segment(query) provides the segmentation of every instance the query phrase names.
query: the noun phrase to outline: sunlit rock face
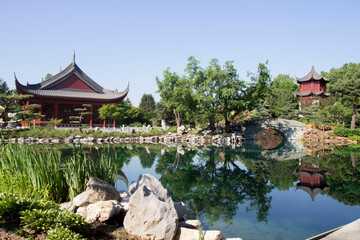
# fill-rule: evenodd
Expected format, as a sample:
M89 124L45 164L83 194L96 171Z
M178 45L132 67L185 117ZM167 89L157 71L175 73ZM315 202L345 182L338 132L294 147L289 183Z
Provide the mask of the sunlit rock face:
M264 129L256 134L254 138L255 143L260 146L264 149L274 149L276 148L283 142L284 138L280 132L274 129Z

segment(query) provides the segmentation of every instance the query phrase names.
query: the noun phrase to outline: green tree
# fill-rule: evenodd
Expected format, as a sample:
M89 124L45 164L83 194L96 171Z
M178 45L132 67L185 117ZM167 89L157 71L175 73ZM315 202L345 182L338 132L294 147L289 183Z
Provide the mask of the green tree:
M4 81L1 77L0 80L0 94L5 94L9 93L9 89L7 85L6 81Z
M144 119L148 124L151 120L153 122L156 117L156 111L155 113L156 104L152 94L144 94L141 99L139 106L143 115L144 115Z
M79 125L79 129L81 133L82 130L82 128L83 122L85 117L89 115L93 115L91 114L93 113L88 110L93 106L90 104L82 104L82 107L78 108L75 108L74 111L79 114L78 115L72 116L69 117L70 121L71 119L70 123L75 123Z
M21 106L21 108L18 108L16 115L16 118L21 122L28 122L34 119L40 119L45 116L37 112L34 111L42 106L38 104L28 104L30 105Z
M139 116L140 116L141 112L140 108L139 108L132 106L130 100L126 100L121 102L117 104L106 104L101 107L98 111L99 113L99 118L104 120L105 119L109 121L114 120L118 121L120 123L126 124L128 125L138 120Z
M21 115L22 110L23 111L28 111L29 114L26 116L29 116L31 112L30 111L35 109L37 107L35 106L30 106L32 105L25 106L21 103L25 100L34 96L30 95L21 95L13 93L13 94L6 93L2 93L1 95L0 93L0 118L5 122L9 121L10 120L8 116L9 113L18 113L20 118L23 117L27 119L28 119L25 115L25 114Z
M329 85L329 89L332 94L334 94L342 99L342 101L350 103L352 107L352 112L351 129L355 129L356 121L357 106L359 105L360 91L360 63L347 63L339 68L335 68L331 69L329 73L322 73L328 78L332 80Z
M222 68L217 59L212 59L206 69L202 69L199 65L200 62L193 57L189 57L186 70L192 82L196 97L199 111L203 113L209 121L211 130L215 131L215 119L216 115L220 115L224 118L226 132L230 132L230 124L234 118L247 108L244 100L245 96L245 90L246 86L244 81L240 80L232 61L227 61Z
M292 91L292 92L299 91L299 85L295 83L295 81L293 77L289 77L291 76L288 74L279 74L278 76L274 78L270 84L270 89L286 89Z
M266 99L269 105L270 111L274 117L290 119L297 119L299 114L299 103L297 98L294 94L295 91L299 91L299 87L294 81L294 79L287 74L280 74L272 80L268 88L268 93Z
M260 100L264 100L269 93L269 85L271 81L270 71L269 71L267 67L268 61L264 62L266 63L259 63L258 66L258 70L256 74L252 73L248 73L248 75L252 81L247 89L247 105L248 109L254 109L258 107L260 103Z
M52 74L48 73L47 73L45 77L46 78L42 78L42 81L45 81L53 76Z
M156 80L158 87L158 91L157 91L160 95L166 108L172 111L174 115L177 127L181 125L182 120L182 116L186 116L186 120L191 121L195 114L195 107L196 107L194 95L192 88L191 83L187 77L181 76L174 72L170 72L169 68L163 72L163 79L161 80L156 76Z

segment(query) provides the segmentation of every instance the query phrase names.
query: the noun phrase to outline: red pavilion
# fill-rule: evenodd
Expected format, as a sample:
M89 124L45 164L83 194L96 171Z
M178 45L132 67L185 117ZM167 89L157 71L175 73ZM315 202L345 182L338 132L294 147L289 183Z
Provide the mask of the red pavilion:
M82 104L90 104L93 106L89 110L94 114L86 116L86 117L84 122L92 127L97 126L105 125L105 119L103 122L99 117L98 109L104 104L119 103L127 96L129 89L129 84L124 91L120 92L106 89L102 87L88 76L79 68L75 62L75 53L71 64L57 74L42 82L42 83L22 85L15 76L15 81L18 93L23 94L32 94L34 97L27 100L26 104L39 104L41 106L38 112L45 116L41 119L37 119L37 123L49 121L51 118L56 119L63 119L62 124L69 124L69 116L76 115L73 109L81 107Z
M300 92L295 92L296 95L300 100L301 105L307 106L311 106L313 104L318 104L320 99L325 97L330 96L330 93L326 92L326 85L330 80L324 77L315 71L314 67L312 67L311 71L305 76L302 78L296 78L297 83L300 84Z

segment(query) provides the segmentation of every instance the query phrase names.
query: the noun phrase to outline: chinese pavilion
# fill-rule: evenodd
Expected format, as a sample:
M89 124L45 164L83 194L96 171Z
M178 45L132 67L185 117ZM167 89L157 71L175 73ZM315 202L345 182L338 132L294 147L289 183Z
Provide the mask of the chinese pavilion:
M99 117L98 109L105 104L119 103L127 96L129 89L129 84L124 91L120 92L106 89L102 87L88 76L79 68L75 62L75 52L71 64L57 74L40 83L23 85L19 82L15 74L15 82L18 93L23 94L32 94L34 97L27 100L26 104L37 104L41 105L39 113L45 116L41 119L37 119L37 121L40 125L40 121L49 121L51 118L56 119L63 119L62 124L66 124L70 123L69 116L78 115L74 110L76 108L82 107L82 104L90 104L93 106L89 110L94 114L85 116L84 123L94 126L105 125L105 119L103 122Z
M300 103L305 105L306 106L311 106L311 105L319 102L319 99L329 96L330 96L330 93L326 92L326 85L330 80L324 77L315 71L314 66L313 66L311 70L307 75L302 78L296 78L297 83L300 84L300 92L295 92L296 96L300 99Z

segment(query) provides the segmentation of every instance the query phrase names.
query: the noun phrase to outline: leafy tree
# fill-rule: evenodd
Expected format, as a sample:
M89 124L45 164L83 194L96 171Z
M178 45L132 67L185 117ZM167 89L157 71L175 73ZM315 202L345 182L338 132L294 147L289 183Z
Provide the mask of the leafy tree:
M181 76L174 72L170 72L169 68L163 72L163 79L161 80L156 76L156 80L158 87L158 91L157 91L160 95L166 108L172 111L174 115L177 127L180 127L181 123L182 116L185 116L190 122L195 113L194 109L196 108L194 94L191 87L191 82L185 76Z
M332 80L329 85L329 89L332 94L334 94L342 99L342 101L350 103L352 107L352 112L351 129L355 129L356 121L357 106L359 105L360 91L360 63L347 63L342 66L343 67L331 69L329 73L322 73L328 78Z
M268 101L270 110L273 116L282 118L291 119L297 119L299 114L298 112L299 104L298 100L294 94L295 91L299 91L299 87L294 81L294 79L287 74L279 74L270 84L268 88L268 93L265 99Z
M264 62L266 63L259 63L258 68L257 74L252 73L248 73L248 75L252 81L250 85L247 90L247 100L248 104L247 105L249 109L254 109L259 106L260 102L260 100L264 100L269 93L269 89L268 87L271 81L270 71L269 71L267 67L268 61Z
M9 89L7 85L6 81L4 81L1 77L0 80L0 94L5 94L9 93Z
M106 104L99 108L99 118L105 120L103 119L110 120L115 120L121 123L126 124L130 124L137 120L141 113L141 112L140 108L139 108L132 106L130 100L126 100L121 102L117 104Z
M295 81L293 77L289 77L291 76L288 74L279 74L278 76L274 78L270 84L269 88L272 89L286 89L291 91L292 92L299 91L299 85L295 83Z
M303 118L307 120L308 124L310 121L311 120L316 119L318 117L318 113L319 109L318 106L315 106L313 105L309 107L305 107L299 112L302 114Z
M16 115L16 119L17 118L22 122L28 122L31 120L36 119L40 119L45 116L37 112L34 111L42 106L38 104L30 104L28 105L22 106L18 111Z
M140 111L147 112L154 111L155 109L155 101L152 95L153 94L143 94L143 95L140 102L139 107L142 110Z
M152 95L150 94L144 94L141 99L139 106L143 115L144 115L144 120L147 122L153 121L154 123L154 119L156 118L155 106L156 107L155 101Z
M206 69L202 69L199 65L199 62L193 57L189 57L186 70L192 82L192 86L194 87L199 110L206 116L209 121L211 130L215 131L215 118L217 114L221 115L224 119L226 132L230 132L230 124L234 118L247 108L244 100L245 94L245 82L239 79L237 72L232 61L227 61L223 67L220 66L217 59L212 59Z
M92 112L89 111L89 107L90 108L93 106L90 104L82 104L82 107L78 108L75 108L74 111L79 114L78 115L72 116L69 117L70 121L71 119L70 123L74 123L79 124L79 130L82 131L82 127L83 123L85 117L89 115L92 115Z
M45 81L53 76L52 74L48 73L47 73L45 77L46 78L42 78L42 81Z
M24 116L24 119L28 119L25 115L25 114L21 115L20 113L23 111L28 111L28 117L30 116L31 110L35 110L36 106L29 106L31 105L25 106L21 104L24 100L25 100L34 96L30 95L21 95L13 93L14 94L3 93L1 94L0 95L0 107L1 105L0 112L0 118L5 122L9 121L10 120L8 116L9 113L18 113L20 118Z

